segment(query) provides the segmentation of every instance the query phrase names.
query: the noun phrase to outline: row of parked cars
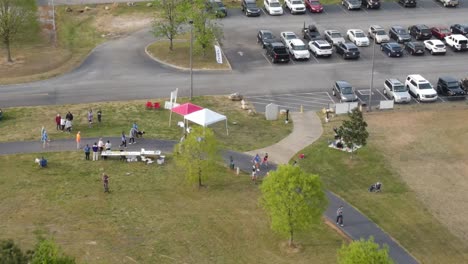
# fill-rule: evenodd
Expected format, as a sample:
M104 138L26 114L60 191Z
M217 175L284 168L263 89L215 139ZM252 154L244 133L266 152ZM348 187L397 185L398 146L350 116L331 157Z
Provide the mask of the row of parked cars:
M435 89L429 81L419 74L412 74L407 76L404 83L395 78L386 79L384 82L383 94L396 103L410 103L412 96L421 102L427 102L436 101L440 95L455 99L460 99L464 100L468 91L468 77L459 81L455 78L450 76L445 76L439 77ZM359 100L351 84L345 81L336 81L333 85L332 90L332 94L338 98L342 102L349 102Z
M311 54L317 57L330 57L334 52L340 55L345 59L356 59L360 57L360 51L358 47L364 47L369 46L371 42L381 44L380 48L382 52L391 57L402 57L405 49L410 55L424 55L426 50L433 55L446 53L446 46L451 47L455 51L468 51L468 24L455 24L449 27L439 26L430 28L422 24L411 26L407 29L401 26L392 26L387 34L383 27L376 25L370 26L367 33L360 29L348 29L344 37L340 31L332 29L324 30L322 35L314 24L302 29L303 37L304 41L293 32L287 31L279 33L281 38L277 39L270 30L260 30L257 35L257 42L262 44L266 51L266 55L270 57L273 63L290 61L286 57L290 57L297 60L303 59L308 60Z

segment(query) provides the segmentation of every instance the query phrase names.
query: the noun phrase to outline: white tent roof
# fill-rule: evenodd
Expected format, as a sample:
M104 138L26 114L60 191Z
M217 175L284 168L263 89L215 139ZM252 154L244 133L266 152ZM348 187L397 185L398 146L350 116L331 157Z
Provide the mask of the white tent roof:
M184 119L191 121L205 127L218 122L225 120L227 120L226 116L222 115L211 110L205 108L205 109L200 110L184 116Z

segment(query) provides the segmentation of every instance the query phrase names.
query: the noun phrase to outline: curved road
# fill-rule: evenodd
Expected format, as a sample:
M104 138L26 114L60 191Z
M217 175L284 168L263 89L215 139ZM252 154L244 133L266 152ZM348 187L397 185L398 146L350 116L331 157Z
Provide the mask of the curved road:
M259 28L270 28L278 35L280 31L291 30L298 33L304 22L317 24L319 29L338 28L344 33L347 28L358 28L367 29L369 25L377 23L387 28L395 24L407 26L418 23L451 25L468 16L468 2L461 2L461 7L448 9L441 7L432 1L419 1L420 7L413 9L404 9L393 3L385 3L381 10L375 10L350 12L338 6L326 6L327 13L316 15L309 14L294 16L289 14L279 17L263 15L258 18L245 18L238 9L230 10L229 16L221 21L224 25L225 38L223 48L233 67L232 72L194 72L194 95L219 95L240 92L246 95L262 95L329 90L333 81L339 79L349 80L355 87L368 88L371 71L371 47L362 48L362 58L358 61L346 62L336 57L331 60L313 60L286 65L272 65L263 57L261 49L255 42L255 35ZM4 86L0 86L0 107L32 105L59 104L168 97L170 91L179 88L180 96L187 96L190 83L188 73L163 66L147 57L144 51L145 46L155 40L148 29L144 29L124 38L110 41L96 48L80 67L69 73L56 78L32 83ZM399 59L385 57L380 51L376 49L375 72L375 87L380 88L384 79L391 76L403 79L410 73L420 73L434 82L439 75L446 74L461 77L467 75L468 63L468 53L456 54L450 51L446 56L407 57ZM434 16L435 11L440 15Z

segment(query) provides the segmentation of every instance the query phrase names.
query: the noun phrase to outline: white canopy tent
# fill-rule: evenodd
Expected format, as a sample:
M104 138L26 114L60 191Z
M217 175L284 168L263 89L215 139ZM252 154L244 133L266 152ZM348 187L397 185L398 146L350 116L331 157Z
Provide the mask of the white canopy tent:
M205 127L224 120L226 125L226 132L228 136L228 134L227 117L211 110L205 108L205 109L200 110L184 116L184 119L193 122L202 126Z

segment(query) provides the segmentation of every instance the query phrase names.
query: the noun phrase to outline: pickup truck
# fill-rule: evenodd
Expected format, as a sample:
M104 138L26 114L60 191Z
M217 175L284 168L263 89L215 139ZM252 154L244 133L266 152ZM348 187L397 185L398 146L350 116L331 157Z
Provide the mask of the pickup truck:
M285 0L285 2L284 4L286 8L290 10L291 14L296 14L301 13L305 14L306 10L306 8L304 2L301 0Z
M319 39L323 39L320 34L316 26L314 25L310 25L307 27L304 26L302 30L303 34L303 38L308 41L318 40Z
M468 49L468 38L460 34L453 34L449 36L446 36L444 39L447 45L448 46L449 46L455 51L464 51Z
M437 0L442 3L444 7L448 7L449 6L454 7L458 6L459 2L458 0Z

